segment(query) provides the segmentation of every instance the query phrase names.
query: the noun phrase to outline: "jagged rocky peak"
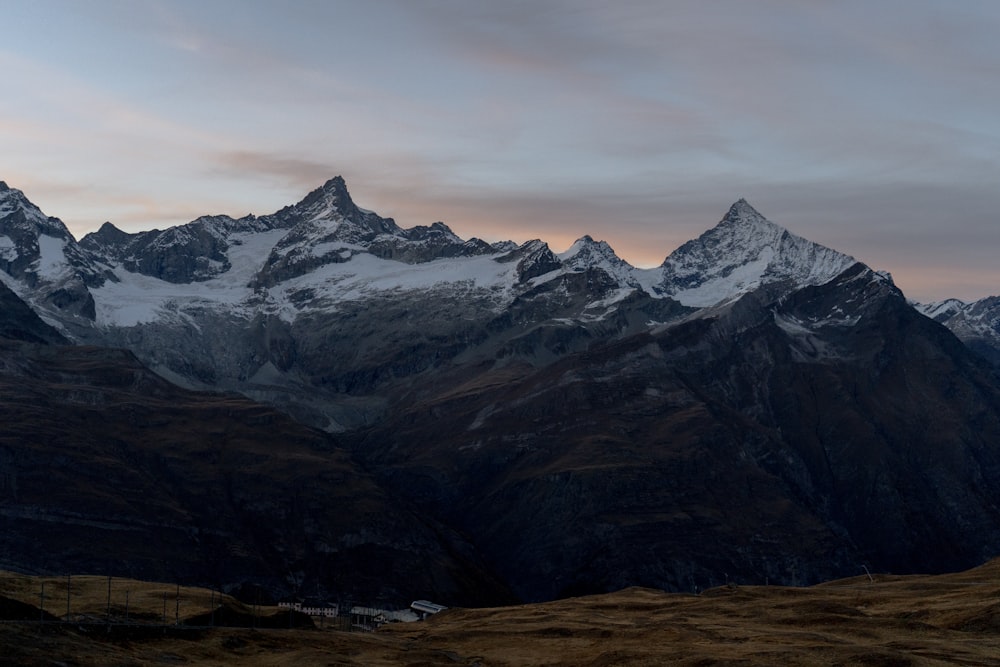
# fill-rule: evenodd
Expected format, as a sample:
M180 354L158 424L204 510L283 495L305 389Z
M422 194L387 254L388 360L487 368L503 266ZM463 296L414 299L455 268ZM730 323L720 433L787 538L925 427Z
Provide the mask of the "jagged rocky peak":
M103 257L111 253L117 248L124 247L133 235L116 227L112 222L106 220L97 231L86 234L79 242L80 246Z
M532 279L558 269L562 267L562 263L545 242L535 239L526 242L507 253L495 259L502 263L517 261L518 282L526 282Z
M314 236L318 230L330 227L343 227L339 235L345 237L341 240L353 242L368 240L379 234L389 234L398 235L402 231L391 218L382 218L375 213L357 206L348 191L345 180L340 176L336 176L311 192L297 204L286 207L275 213L261 218L272 228L292 228L304 224L309 225L309 230L301 230L288 241L292 244L297 236Z
M67 227L57 218L47 216L19 190L5 185L0 192L0 270L22 285L20 289L32 291L32 305L73 317L78 316L92 320L95 312L93 299L87 288L99 286L112 276L87 253L81 249Z
M697 238L684 244L668 256L661 267L661 278L653 287L659 294L673 297L685 305L696 307L711 306L767 284L785 282L792 288L820 284L833 278L856 262L853 258L793 234L782 227L768 220L743 198L732 205L720 223Z
M761 214L744 198L739 198L730 208L720 224L774 224L769 221Z
M380 234L368 245L368 251L381 258L415 264L451 257L466 257L494 253L494 249L484 241L474 238L466 241L457 236L444 222L436 222L428 226L419 225L409 229L403 230L396 234Z
M345 217L349 217L360 212L350 195L347 189L345 180L339 175L330 179L320 187L310 192L297 206L306 208L322 207L326 210L339 213Z
M569 249L557 255L562 264L569 269L577 272L598 269L603 271L620 286L638 287L638 283L633 275L634 267L618 256L612 247L604 241L596 241L589 235L584 235L572 244Z
M433 223L429 226L419 225L407 230L407 235L410 240L417 241L438 237L446 237L453 240L462 242L445 223L439 221Z
M0 189L0 232L12 238L17 241L19 237L25 234L35 238L39 234L44 234L62 239L72 239L72 235L61 220L46 215L19 190L8 186L4 182L4 188Z
M563 262L572 267L580 266L596 260L609 260L616 263L627 265L627 263L618 256L610 245L604 241L596 241L589 235L585 235L573 243L566 251L558 255Z

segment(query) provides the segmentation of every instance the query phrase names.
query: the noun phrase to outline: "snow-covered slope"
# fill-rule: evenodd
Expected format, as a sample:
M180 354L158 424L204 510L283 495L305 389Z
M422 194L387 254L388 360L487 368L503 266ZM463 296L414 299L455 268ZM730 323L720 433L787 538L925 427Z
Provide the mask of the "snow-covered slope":
M734 204L719 224L696 239L686 243L670 254L660 268L641 272L642 284L653 293L674 298L686 306L699 307L713 306L765 285L787 281L794 287L822 284L834 278L857 261L853 258L797 236L766 219L742 198Z
M944 325L968 346L996 365L1000 366L1000 296L991 296L969 303L954 298L928 304L913 304L918 311Z
M944 322L968 308L970 304L955 298L950 298L941 301L924 304L916 302L911 302L911 305L924 315L939 322Z

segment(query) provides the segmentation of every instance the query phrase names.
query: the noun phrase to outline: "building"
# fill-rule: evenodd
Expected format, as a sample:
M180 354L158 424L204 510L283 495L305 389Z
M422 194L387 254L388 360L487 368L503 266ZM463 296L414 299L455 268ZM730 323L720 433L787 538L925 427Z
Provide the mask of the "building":
M429 616L436 614L447 609L448 607L425 600L419 600L412 602L410 608L419 614L420 614L421 620L425 620Z
M309 600L302 602L278 602L278 608L287 609L315 617L336 618L339 614L339 606L335 604Z

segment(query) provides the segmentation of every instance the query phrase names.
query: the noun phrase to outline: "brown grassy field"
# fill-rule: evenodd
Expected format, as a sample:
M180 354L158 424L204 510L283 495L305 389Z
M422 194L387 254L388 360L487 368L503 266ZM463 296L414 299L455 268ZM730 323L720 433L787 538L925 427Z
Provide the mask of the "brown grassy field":
M221 628L181 631L160 627L133 629L77 625L0 624L0 665L249 665L253 666L350 665L452 665L575 665L1000 665L1000 563L999 559L965 573L934 576L864 576L806 588L735 586L711 589L696 597L635 588L613 593L542 604L486 609L451 609L423 623L389 625L372 634L354 634L323 629L276 630ZM122 618L124 593L128 589L129 613L156 623L163 617L165 596L169 624L208 610L214 594L207 590L181 588L177 613L174 587L126 580L112 581L112 615ZM70 606L74 619L103 619L107 611L107 578L74 576ZM0 575L0 595L38 606L41 578ZM66 579L45 579L46 610L62 617L66 608ZM233 610L251 611L227 597L225 604Z

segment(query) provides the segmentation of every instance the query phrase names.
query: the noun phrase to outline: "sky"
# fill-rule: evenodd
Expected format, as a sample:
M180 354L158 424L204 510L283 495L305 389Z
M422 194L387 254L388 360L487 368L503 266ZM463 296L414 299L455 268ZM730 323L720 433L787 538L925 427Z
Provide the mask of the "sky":
M1000 292L1000 3L991 0L690 0L463 0L0 0L0 178L67 225L78 239L108 220L126 231L170 227L206 214L268 214L295 202L336 174L344 177L356 203L408 227L442 220L463 238L545 240L557 253L585 234L605 241L636 266L656 266L676 247L715 225L734 201L744 197L766 217L791 231L890 272L907 297L925 302L950 297L972 300Z

